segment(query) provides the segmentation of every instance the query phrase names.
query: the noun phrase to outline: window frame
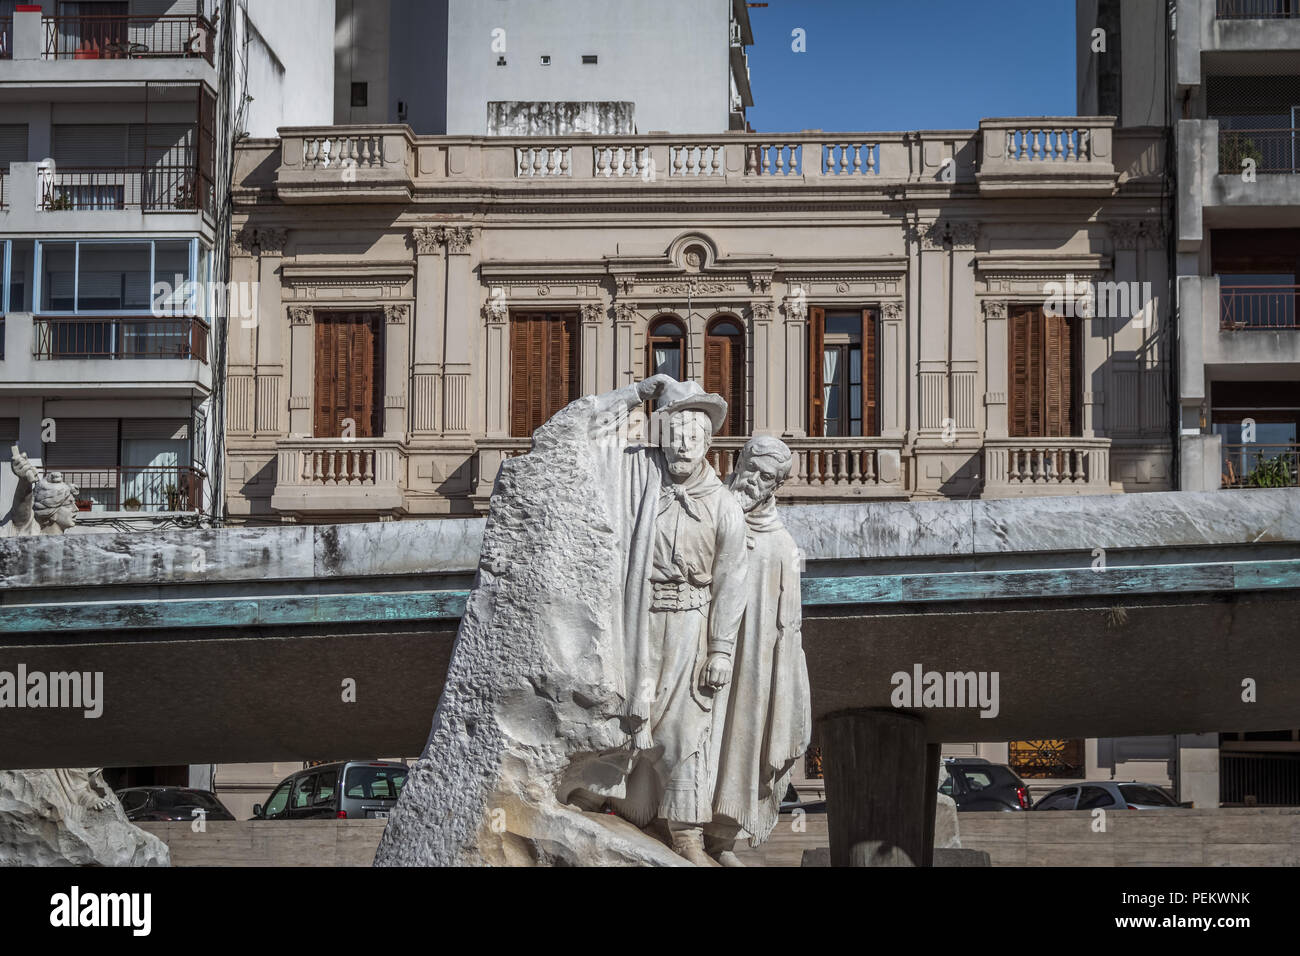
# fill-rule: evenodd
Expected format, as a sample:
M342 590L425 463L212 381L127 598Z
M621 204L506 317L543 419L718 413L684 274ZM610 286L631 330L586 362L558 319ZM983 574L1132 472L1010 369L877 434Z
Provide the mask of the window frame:
M748 434L749 428L748 413L749 373L748 336L744 321L736 314L729 312L720 312L709 319L705 326L704 341L703 377L707 388L710 338L728 339L729 348L739 348L739 382L728 381L732 394L722 395L728 404L727 416L722 427L716 434L720 436L739 437ZM734 334L718 334L715 329L724 324L732 326L735 330ZM734 370L735 355L731 355ZM736 397L740 398L739 403L732 400Z
M153 305L153 291L158 281L157 268L157 244L161 242L188 243L186 281L190 283L190 302L178 312L174 309L162 313L163 317L204 317L202 305L205 296L198 293L196 282L199 238L193 235L167 236L51 239L40 238L34 239L32 289L32 314L43 316L110 316L156 314ZM150 303L145 313L123 308L95 310L79 308L81 245L148 245L150 261L149 275ZM43 274L45 247L72 244L74 254L72 310L42 309L41 305L44 293Z
M655 315L647 326L646 347L647 377L656 374L653 356L656 344L661 342L673 345L678 349L680 374L685 377L678 380L685 381L689 376L686 355L686 343L689 334L685 322L674 312L663 312ZM658 335L656 330L665 325L674 325L680 333L677 337Z

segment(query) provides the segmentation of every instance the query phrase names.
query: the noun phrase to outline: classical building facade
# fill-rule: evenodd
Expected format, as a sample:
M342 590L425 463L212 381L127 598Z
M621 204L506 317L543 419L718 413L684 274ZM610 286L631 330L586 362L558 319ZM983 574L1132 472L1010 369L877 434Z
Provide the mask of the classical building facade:
M713 454L722 471L748 434L781 435L798 454L799 467L784 496L807 501L1104 493L1169 489L1171 477L1163 136L1157 129L1115 129L1111 118L986 119L977 130L822 136L417 137L404 127L284 129L279 140L245 140L237 155L232 278L258 282L257 317L228 329L228 517L234 521L329 521L482 512L501 458L526 450L531 430L574 396L610 389L658 371L696 379L727 396L733 410Z

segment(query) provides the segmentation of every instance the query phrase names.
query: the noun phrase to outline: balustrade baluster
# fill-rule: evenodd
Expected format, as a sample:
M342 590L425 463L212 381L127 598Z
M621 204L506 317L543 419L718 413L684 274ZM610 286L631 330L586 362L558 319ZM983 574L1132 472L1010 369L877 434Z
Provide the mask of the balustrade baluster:
M848 483L853 484L858 484L862 482L862 460L864 453L862 450L855 449L848 452L848 462L849 468L847 476Z
M684 157L685 147L675 147L673 150L673 171L674 175L682 175L684 167Z
M761 147L755 146L749 146L747 149L747 154L746 175L756 175L758 172L758 154Z
M371 450L367 450L364 454L363 472L362 476L361 483L369 485L375 483L374 464L375 466L375 451Z
M809 484L809 453L805 450L799 449L795 451L797 473L795 477L795 483L799 485L805 486Z

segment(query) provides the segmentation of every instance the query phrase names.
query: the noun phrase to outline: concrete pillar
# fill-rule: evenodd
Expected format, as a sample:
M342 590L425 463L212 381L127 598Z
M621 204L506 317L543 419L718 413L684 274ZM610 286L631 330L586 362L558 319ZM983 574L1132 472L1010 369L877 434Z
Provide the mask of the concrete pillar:
M832 866L850 866L855 846L864 842L899 847L916 866L931 863L939 754L938 747L927 744L923 721L913 716L890 711L853 710L834 713L822 719L819 729L824 765L831 860Z
M1219 771L1219 741L1216 733L1177 736L1177 792L1179 801L1191 801L1196 809L1210 809L1219 807L1220 788Z
M1223 455L1220 435L1183 435L1180 439L1180 491L1218 491L1222 486Z

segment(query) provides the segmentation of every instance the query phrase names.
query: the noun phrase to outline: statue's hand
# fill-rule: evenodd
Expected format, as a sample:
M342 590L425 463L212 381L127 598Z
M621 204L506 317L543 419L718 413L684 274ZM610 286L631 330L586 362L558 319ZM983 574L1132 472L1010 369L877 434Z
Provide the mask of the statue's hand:
M730 657L724 654L714 653L709 655L705 666L704 682L707 687L715 691L723 689L730 682L732 670L732 663Z
M656 374L638 383L637 388L639 397L643 400L652 400L658 398L665 386L675 381L671 376L664 374Z

